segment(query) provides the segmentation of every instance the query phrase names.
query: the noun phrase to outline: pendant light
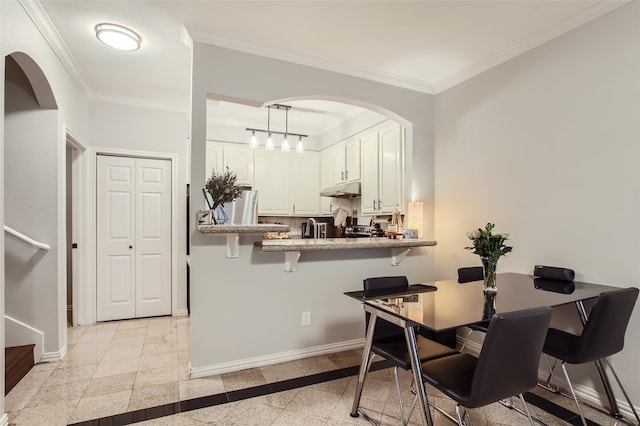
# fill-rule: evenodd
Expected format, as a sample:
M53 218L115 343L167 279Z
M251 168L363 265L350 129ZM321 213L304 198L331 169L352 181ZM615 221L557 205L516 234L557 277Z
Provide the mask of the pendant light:
M259 143L256 137L256 132L263 133L267 133L268 137L265 146L265 150L275 150L275 145L273 139L273 135L283 135L283 139L281 145L281 150L284 152L291 152L291 144L289 141L289 136L298 137L298 141L296 145L296 152L303 153L304 149L302 139L308 137L308 135L288 132L288 111L293 107L279 104L267 105L268 111L267 130L254 128L246 128L247 131L251 132L251 136L249 144L252 149L256 149L259 147ZM284 110L285 112L285 132L271 130L270 125L270 115L271 109Z

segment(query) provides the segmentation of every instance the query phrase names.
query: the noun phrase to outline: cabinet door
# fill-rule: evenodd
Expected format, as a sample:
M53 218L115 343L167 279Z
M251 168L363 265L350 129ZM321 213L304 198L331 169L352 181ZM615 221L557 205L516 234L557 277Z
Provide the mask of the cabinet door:
M379 136L380 163L379 164L379 197L380 203L377 210L381 213L392 213L401 202L401 137L400 126L396 123L392 123L380 129Z
M258 191L258 215L285 215L289 214L289 158L288 153L283 153L280 151L271 151L259 150L255 152L255 161L254 168L255 176L254 189Z
M225 168L227 167L237 175L237 184L252 186L253 184L253 157L254 151L249 147L245 145L233 144L225 144L223 151L223 163Z
M379 161L378 136L378 132L373 132L361 139L362 155L361 153L362 167L361 198L361 208L363 214L376 214L378 209L379 200L378 193L378 173Z
M290 200L291 208L290 213L296 215L317 215L319 212L319 158L316 152L307 151L303 155L295 154L291 157L291 185Z
M325 149L320 154L320 190L335 185L334 176L334 159L332 149ZM333 198L329 197L320 197L320 214L328 214L332 213L332 206Z
M334 177L335 175L334 183L337 184L342 183L346 181L345 156L345 147L344 143L339 143L332 149L334 161Z
M210 178L213 172L220 173L223 169L222 164L223 164L222 160L223 154L222 146L218 143L208 141L206 142L205 163L205 182Z
M349 140L345 144L345 163L346 169L345 176L347 182L359 181L361 178L360 151L361 142L359 138L354 138Z

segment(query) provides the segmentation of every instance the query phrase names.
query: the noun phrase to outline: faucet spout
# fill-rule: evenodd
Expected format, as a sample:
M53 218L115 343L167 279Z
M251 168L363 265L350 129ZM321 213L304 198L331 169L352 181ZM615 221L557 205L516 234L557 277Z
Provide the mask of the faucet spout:
M309 218L307 222L306 230L305 233L305 237L311 237L311 229L313 226L314 234L314 238L318 238L317 231L317 224L315 219L313 218Z

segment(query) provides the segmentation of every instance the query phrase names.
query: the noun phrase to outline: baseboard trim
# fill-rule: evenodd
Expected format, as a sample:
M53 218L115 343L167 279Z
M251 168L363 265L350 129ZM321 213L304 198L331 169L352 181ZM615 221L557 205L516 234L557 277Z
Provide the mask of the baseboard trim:
M188 316L189 315L189 311L186 309L180 309L176 311L176 313L172 316L180 317L184 316Z
M9 424L9 420L8 415L9 414L5 413L4 414L0 419L0 426L8 426Z
M356 339L354 340L307 348L299 350L284 352L246 359L222 363L199 367L190 367L190 378L194 379L252 368L295 360L337 352L362 348L364 345L364 339Z
M66 355L67 351L67 347L65 346L58 351L54 352L49 352L43 353L38 362L41 363L53 362L57 362L61 361L64 356Z

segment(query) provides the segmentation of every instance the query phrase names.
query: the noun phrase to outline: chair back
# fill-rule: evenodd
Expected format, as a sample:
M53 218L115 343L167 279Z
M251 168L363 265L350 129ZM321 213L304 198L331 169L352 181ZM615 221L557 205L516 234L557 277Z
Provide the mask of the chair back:
M596 300L582 333L575 353L572 358L572 362L583 363L606 357L623 350L626 330L639 293L639 289L631 287L624 289L601 293Z
M474 281L479 281L484 280L484 270L482 266L477 266L473 267L463 267L458 269L458 283L466 283Z
M388 276L386 277L378 277L368 278L363 280L364 292L365 297L380 297L386 294L394 294L401 293L407 290L409 286L406 276ZM376 326L374 332L374 343L382 339L393 337L404 338L404 331L403 329L379 317L376 322ZM366 312L366 328L369 324L370 314Z
M549 306L520 311L494 315L490 323L475 370L468 403L472 407L486 405L508 397L520 394L536 386L538 375L539 361L551 318L552 310Z

